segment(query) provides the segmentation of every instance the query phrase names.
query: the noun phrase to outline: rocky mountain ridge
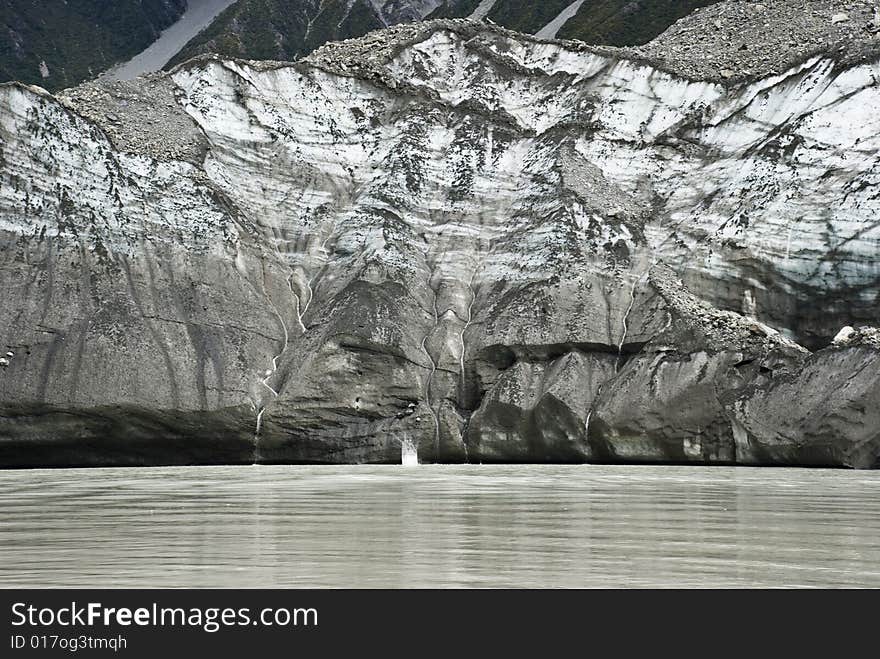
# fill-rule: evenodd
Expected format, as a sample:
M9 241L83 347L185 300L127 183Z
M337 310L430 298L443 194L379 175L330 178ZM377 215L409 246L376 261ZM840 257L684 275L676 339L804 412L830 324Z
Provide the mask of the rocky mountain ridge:
M871 326L880 324L878 119L880 66L869 37L849 40L852 57L810 51L780 75L717 76L715 67L683 70L653 54L538 39L470 21L441 20L392 28L318 50L300 63L253 62L207 57L132 83L80 87L59 98L19 84L0 87L0 250L2 254L0 340L9 353L0 369L0 463L9 466L44 464L315 463L398 462L402 443L412 442L424 461L602 461L812 465L876 467L880 456L880 355Z
M781 74L813 56L827 57L846 67L876 58L880 49L880 4L872 0L784 0L780 2L724 2L698 9L674 24L658 38L644 46L633 49L636 56L642 56L677 75L703 80L740 81Z

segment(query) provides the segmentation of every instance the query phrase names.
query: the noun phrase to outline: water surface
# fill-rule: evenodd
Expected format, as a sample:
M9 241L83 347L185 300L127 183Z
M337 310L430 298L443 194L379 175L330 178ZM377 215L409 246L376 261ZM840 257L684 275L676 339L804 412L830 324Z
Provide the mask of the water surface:
M119 80L130 80L142 74L158 71L167 63L194 37L213 22L214 18L236 0L189 0L187 9L177 22L164 30L156 41L143 51L128 61L111 68L100 76L101 79L114 81Z
M880 586L880 477L879 473L827 470L604 466L470 466L398 467L193 467L181 468L0 471L0 586L187 587L770 587Z

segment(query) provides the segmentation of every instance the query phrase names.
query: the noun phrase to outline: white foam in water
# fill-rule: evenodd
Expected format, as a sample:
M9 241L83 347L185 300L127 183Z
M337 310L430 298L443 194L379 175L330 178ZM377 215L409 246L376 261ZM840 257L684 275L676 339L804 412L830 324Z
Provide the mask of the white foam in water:
M401 442L401 464L404 466L419 466L417 449L411 440L405 440Z

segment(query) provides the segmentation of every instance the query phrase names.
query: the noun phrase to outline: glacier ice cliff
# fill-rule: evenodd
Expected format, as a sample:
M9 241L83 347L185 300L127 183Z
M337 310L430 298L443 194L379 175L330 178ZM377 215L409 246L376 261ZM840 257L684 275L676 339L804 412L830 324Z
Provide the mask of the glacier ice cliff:
M689 78L623 51L544 41L469 21L437 21L397 27L322 49L298 63L249 62L206 57L131 83L86 85L55 98L35 86L0 86L0 348L9 354L0 365L0 465L400 462L401 442L413 442L421 461L634 462L880 466L880 346L874 326L880 317L880 60L813 55L781 74L729 83ZM844 325L858 328L832 344Z

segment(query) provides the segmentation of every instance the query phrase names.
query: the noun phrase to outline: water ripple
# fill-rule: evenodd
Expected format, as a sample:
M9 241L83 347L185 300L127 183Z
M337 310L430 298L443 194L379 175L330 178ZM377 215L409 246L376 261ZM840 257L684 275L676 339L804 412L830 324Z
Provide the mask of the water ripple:
M280 466L8 471L0 472L0 575L6 587L86 586L99 587L771 587L880 586L880 473L827 470L579 466L313 467Z

